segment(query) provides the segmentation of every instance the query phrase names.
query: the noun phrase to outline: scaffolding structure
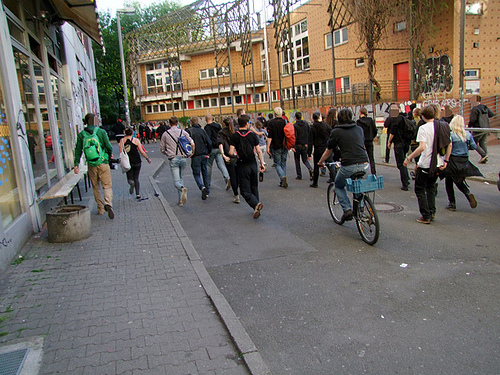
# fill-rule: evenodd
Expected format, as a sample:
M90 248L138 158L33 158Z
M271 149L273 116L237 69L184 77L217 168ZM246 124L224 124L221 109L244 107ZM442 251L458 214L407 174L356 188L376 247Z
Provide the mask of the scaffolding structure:
M181 57L185 55L208 50L213 50L215 63L219 102L220 104L220 78L229 75L231 96L233 95L231 43L240 40L242 47L241 52L243 68L251 64L253 72L252 41L252 33L255 28L255 23L250 13L248 0L237 0L221 4L215 4L210 0L199 0L191 4L171 12L152 23L141 27L125 35L124 40L127 52L128 67L127 72L129 81L133 90L132 96L135 104L136 100L141 98L138 67L140 63L161 59L167 63L171 72L178 71L170 77L170 97L173 111L174 85L174 80L179 82L182 99L184 95L184 84L180 67ZM233 113L234 113L234 100L231 100ZM184 117L185 107L181 104ZM255 76L253 82L255 93Z

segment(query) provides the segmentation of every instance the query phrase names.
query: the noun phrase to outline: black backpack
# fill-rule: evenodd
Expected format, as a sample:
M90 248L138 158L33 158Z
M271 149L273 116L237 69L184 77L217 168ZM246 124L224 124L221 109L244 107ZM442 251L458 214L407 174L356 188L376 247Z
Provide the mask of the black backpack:
M250 142L247 136L252 133L251 131L247 131L247 133L243 134L239 131L235 132L240 135L239 150L237 150L238 156L238 160L242 163L248 163L256 160L255 158L254 151L254 147Z
M400 136L403 142L408 143L412 142L411 141L416 139L417 131L417 125L415 121L416 120L411 120L406 117L403 117L403 122L401 126L400 127Z

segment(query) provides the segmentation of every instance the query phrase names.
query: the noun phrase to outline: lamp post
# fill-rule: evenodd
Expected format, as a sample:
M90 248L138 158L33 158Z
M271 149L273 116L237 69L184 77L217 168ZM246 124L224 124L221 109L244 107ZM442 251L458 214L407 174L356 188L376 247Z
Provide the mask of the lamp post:
M125 114L127 125L131 125L130 116L128 98L128 93L126 75L124 56L122 38L120 19L120 14L132 15L135 14L135 10L132 8L125 8L121 9L117 9L116 13L117 15L117 24L118 32L119 50L121 63L122 77L123 82L124 98Z

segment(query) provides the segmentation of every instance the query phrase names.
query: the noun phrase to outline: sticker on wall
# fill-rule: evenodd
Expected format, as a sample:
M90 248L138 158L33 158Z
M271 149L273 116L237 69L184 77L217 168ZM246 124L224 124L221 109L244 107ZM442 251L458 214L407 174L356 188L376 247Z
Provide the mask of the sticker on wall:
M5 173L8 167L7 162L11 160L10 146L9 141L8 139L2 137L1 139L0 137L0 185L1 187L4 183L8 182L8 178L6 177L6 173Z

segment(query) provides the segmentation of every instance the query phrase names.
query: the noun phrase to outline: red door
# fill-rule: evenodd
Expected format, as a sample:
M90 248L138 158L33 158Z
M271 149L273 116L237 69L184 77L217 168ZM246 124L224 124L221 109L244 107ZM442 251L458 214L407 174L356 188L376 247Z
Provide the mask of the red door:
M409 76L409 62L404 62L406 63L395 64L396 79L397 101L399 102L408 101L410 98L410 92L409 87L410 83Z

